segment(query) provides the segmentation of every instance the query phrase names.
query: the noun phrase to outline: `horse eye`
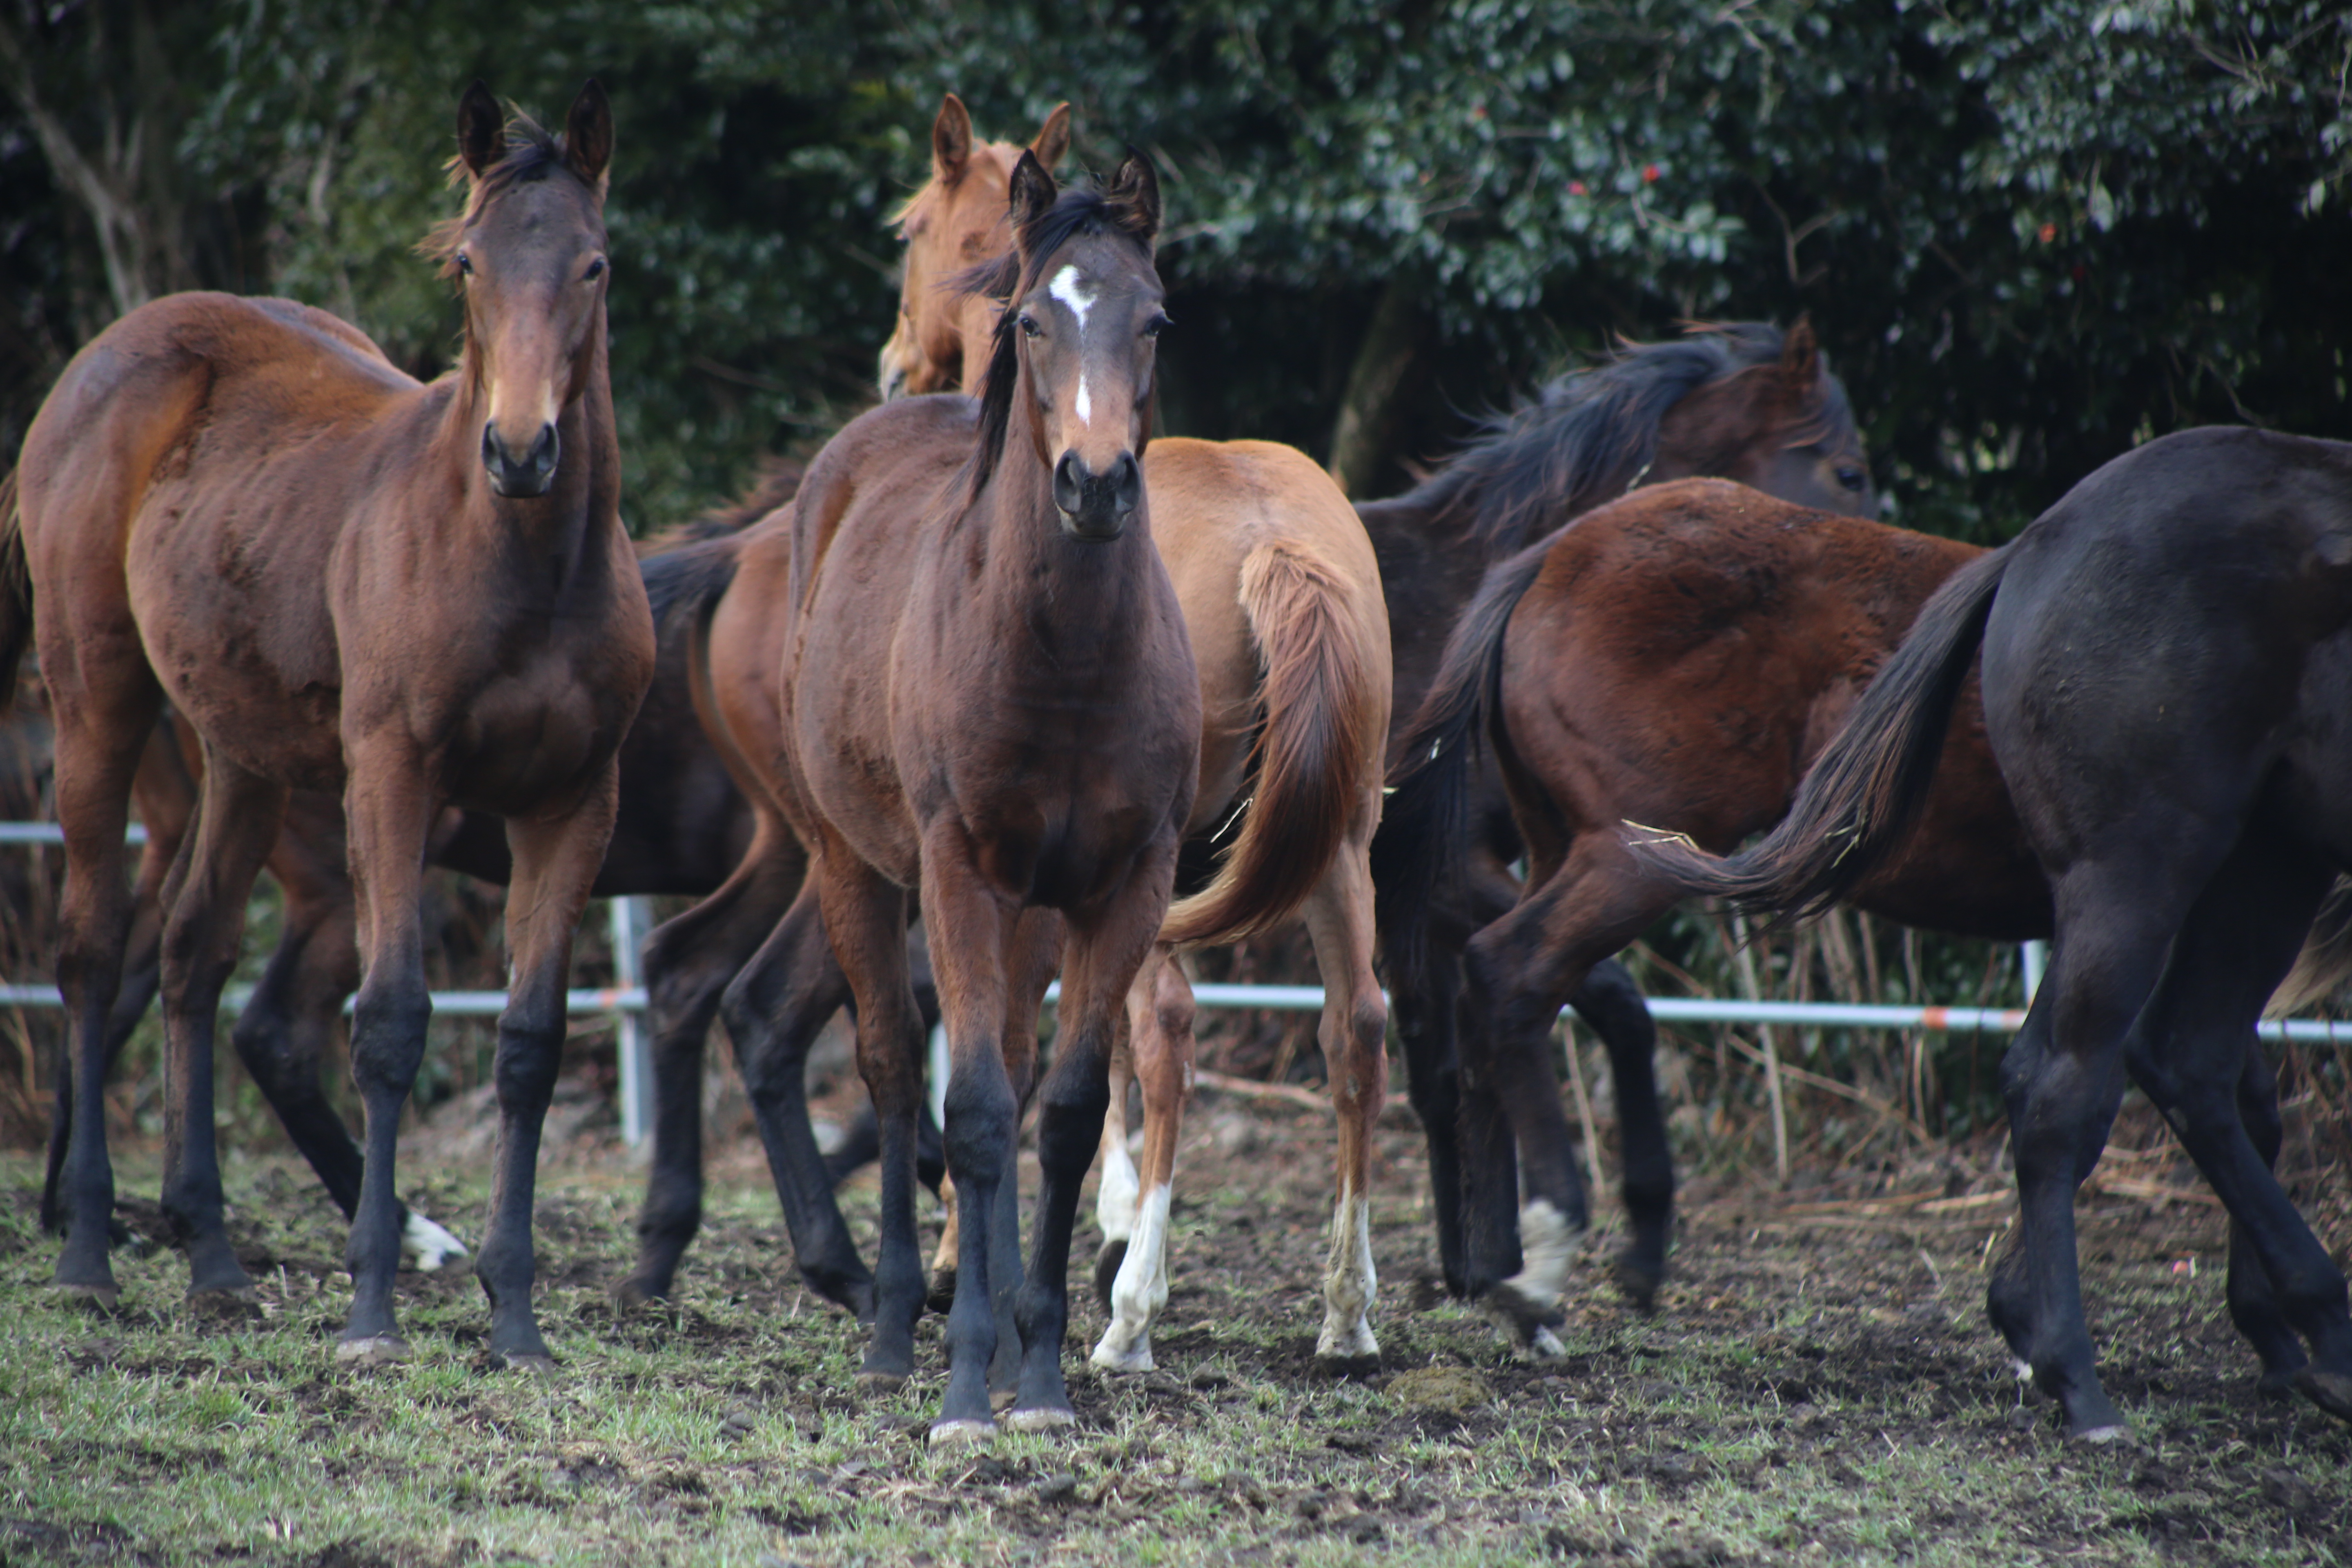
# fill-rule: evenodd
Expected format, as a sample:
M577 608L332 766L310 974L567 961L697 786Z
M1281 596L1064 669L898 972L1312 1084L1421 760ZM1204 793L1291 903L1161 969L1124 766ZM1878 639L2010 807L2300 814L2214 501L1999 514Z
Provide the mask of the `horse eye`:
M1018 317L1018 324L1024 334L1032 339L1040 335L1041 328L1036 320L1030 314L1024 312Z
M1866 482L1866 476L1864 470L1853 465L1841 465L1835 471L1835 477L1839 483L1849 490L1858 493L1862 491Z
M1162 331L1171 323L1169 318L1164 315L1157 315L1144 324L1143 334L1146 338L1155 339L1160 336Z
M461 276L469 277L473 275L473 267L468 255L460 250L456 258L457 266Z
M593 281L604 273L607 264L605 258L600 257L591 261L586 270L583 281Z

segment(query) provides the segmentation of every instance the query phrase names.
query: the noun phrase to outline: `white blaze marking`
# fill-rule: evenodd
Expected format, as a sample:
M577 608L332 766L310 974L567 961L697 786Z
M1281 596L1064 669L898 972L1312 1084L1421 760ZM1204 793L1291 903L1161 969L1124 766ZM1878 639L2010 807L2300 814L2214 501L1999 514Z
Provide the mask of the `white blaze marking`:
M1097 297L1096 292L1081 289L1078 271L1075 265L1066 265L1055 276L1049 287L1049 295L1064 304L1076 318L1080 337L1081 374L1075 404L1075 416L1082 426L1091 426L1090 398L1083 360L1084 347L1083 340L1088 314Z

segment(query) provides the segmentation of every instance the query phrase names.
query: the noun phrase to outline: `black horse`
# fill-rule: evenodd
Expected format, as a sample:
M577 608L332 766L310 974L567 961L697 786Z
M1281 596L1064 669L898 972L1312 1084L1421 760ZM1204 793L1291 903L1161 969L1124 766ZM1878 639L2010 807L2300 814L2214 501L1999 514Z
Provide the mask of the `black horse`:
M2060 1401L2074 1435L2098 1440L2122 1432L2122 1418L2101 1387L2082 1302L2073 1219L2074 1192L2099 1161L2128 1072L2165 1116L2233 1218L2229 1308L2273 1386L2293 1385L2336 1417L2352 1421L2352 1329L2345 1279L2272 1173L2282 1138L2266 1062L2248 1047L2254 1024L2304 944L2332 880L2352 862L2352 445L2214 427L2164 437L2105 465L2004 548L1959 571L1937 595L1811 772L1781 826L1745 853L1719 861L1635 832L1628 841L1688 887L1793 918L1835 902L1902 844L1934 774L1954 702L1979 653L1988 734L2021 819L2054 891L2056 932L2052 966L2001 1070L2020 1186L2021 1243L1992 1272L1989 1313L2038 1383Z

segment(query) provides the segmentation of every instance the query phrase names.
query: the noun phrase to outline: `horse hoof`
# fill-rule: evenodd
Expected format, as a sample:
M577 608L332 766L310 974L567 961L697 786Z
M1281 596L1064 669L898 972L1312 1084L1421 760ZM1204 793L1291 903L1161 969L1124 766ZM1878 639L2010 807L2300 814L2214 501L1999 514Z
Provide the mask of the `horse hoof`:
M1108 1312L1113 1310L1112 1291L1120 1268L1123 1264L1129 1245L1126 1239L1116 1239L1105 1243L1098 1253L1094 1270L1094 1287L1098 1304Z
M667 1291L655 1287L631 1275L609 1286L608 1296L615 1310L624 1313L635 1313L667 1305Z
M411 1359L413 1353L407 1342L397 1334L387 1333L339 1341L334 1355L337 1362L360 1366L379 1366L404 1363Z
M2130 1428L2126 1425L2119 1423L2109 1423L2092 1426L2072 1434L2078 1441L2096 1446L2128 1445L2134 1442Z
M896 1394L903 1388L908 1381L907 1374L886 1371L862 1370L856 1374L855 1384L859 1392L869 1396L885 1397Z
M1089 1356L1089 1365L1104 1372L1121 1374L1138 1374L1156 1371L1156 1364L1148 1341L1139 1342L1131 1347L1122 1350L1114 1346L1107 1334Z
M2294 1374L2293 1381L2294 1387L2322 1410L2339 1420L2352 1423L2352 1378L2343 1374L2315 1370L2307 1366Z
M929 1444L932 1448L946 1449L985 1447L992 1445L998 1431L997 1424L992 1420L959 1419L936 1422L929 1430Z
M1013 1410L1003 1417L1003 1429L1018 1434L1034 1434L1065 1429L1076 1426L1075 1413L1066 1408L1037 1407Z
M551 1353L541 1352L507 1353L493 1357L503 1369L535 1378L551 1378L556 1374L558 1364Z
M934 1271L929 1280L925 1300L926 1309L937 1315L944 1317L950 1312L954 1300L957 1271L953 1268L941 1268Z
M1377 1371L1380 1363L1380 1345L1367 1323L1360 1316L1353 1324L1342 1327L1328 1321L1319 1336L1313 1359L1317 1370L1328 1375L1360 1375Z
M1647 1316L1656 1310L1656 1295L1663 1279L1663 1273L1633 1261L1629 1255L1621 1255L1612 1268L1613 1280L1636 1311Z
M58 1298L64 1302L95 1315L110 1316L118 1312L121 1297L120 1288L112 1284L98 1285L58 1284L52 1287Z

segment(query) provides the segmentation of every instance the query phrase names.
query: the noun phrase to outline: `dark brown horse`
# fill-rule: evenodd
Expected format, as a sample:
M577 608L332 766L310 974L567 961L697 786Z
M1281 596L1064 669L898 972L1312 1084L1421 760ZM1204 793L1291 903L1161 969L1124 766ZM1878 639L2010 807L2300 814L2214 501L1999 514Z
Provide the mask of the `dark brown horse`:
M1780 819L1801 776L1934 589L1980 550L1862 519L1809 510L1722 480L1691 479L1643 489L1586 515L1496 568L1463 618L1421 712L1403 733L1405 765L1388 816L1406 881L1448 889L1467 876L1465 818L1482 752L1505 787L1528 858L1527 883L1515 907L1470 940L1465 956L1464 1079L1507 1117L1524 1190L1473 1191L1466 1208L1474 1226L1515 1210L1522 1268L1507 1279L1495 1270L1509 1239L1473 1231L1471 1279L1529 1336L1556 1315L1588 1203L1572 1158L1549 1042L1560 1008L1588 977L1685 896L1676 881L1627 852L1618 825L1629 819L1724 850ZM1954 719L1954 739L1917 831L1882 869L1849 894L1859 906L1912 924L2011 941L2047 934L2050 897L2010 808L1970 691ZM1671 1192L1671 1169L1649 1051L1609 1038L1629 1197ZM1669 1215L1663 1201L1633 1201L1628 1271L1652 1270L1663 1260ZM1392 935L1407 950L1427 940L1427 921L1400 921Z
M1563 377L1489 430L1407 496L1359 506L1378 556L1390 609L1395 671L1391 767L1403 760L1404 725L1432 687L1447 638L1489 569L1576 516L1643 484L1700 474L1733 478L1792 502L1840 512L1866 512L1874 502L1865 461L1843 387L1822 363L1807 321L1786 333L1759 323L1705 331L1675 342L1628 347L1604 366ZM1473 840L1466 875L1437 908L1423 878L1397 861L1414 858L1405 834L1385 827L1372 844L1383 948L1412 1100L1426 1133L1443 1268L1450 1289L1468 1296L1518 1268L1510 1135L1490 1095L1464 1096L1455 1042L1462 943L1517 901L1517 883L1505 869L1520 852L1499 780L1483 767L1474 775L1465 814ZM1636 1247L1620 1278L1644 1305L1662 1273L1673 1180L1662 1142L1655 1151L1627 1150L1625 1197L1635 1220ZM1648 1061L1655 1036L1644 1002L1623 968L1612 958L1593 968L1571 1003L1607 1043L1613 1061ZM1492 1205L1479 1230L1500 1251L1474 1264L1464 1249L1464 1161L1481 1167L1475 1187Z
M1012 1396L1011 1424L1026 1430L1071 1420L1060 1364L1074 1205L1103 1123L1108 1053L1128 991L1165 917L1197 773L1201 700L1177 597L1153 544L1141 472L1161 292L1150 258L1160 204L1150 164L1130 156L1103 194L1062 193L1031 155L1013 175L1015 256L984 396L905 399L854 420L814 460L795 506L747 535L704 614L703 700L762 823L740 879L758 876L761 846L788 834L808 847L809 882L738 986L772 988L778 1016L821 1019L835 1003L816 944L828 940L856 1001L860 1063L881 1119L883 1210L875 1324L861 1378L888 1386L908 1375L924 1288L911 1201L920 1034L907 983L908 895L919 892L952 1054L945 1149L965 1215L949 1341L950 1374L935 1442L992 1435L991 1385ZM1024 1286L1019 1266L1014 1130L1034 1071L1036 1010L1057 962L1065 986L1055 1064L1044 1083L1035 1246Z
M1129 1028L1114 1058L1096 1214L1104 1239L1096 1275L1111 1319L1091 1360L1107 1370L1151 1370L1150 1328L1168 1294L1166 1253L1177 1144L1194 1068L1192 998L1171 949L1234 942L1302 913L1327 991L1318 1036L1330 1067L1339 1126L1336 1194L1318 1358L1345 1363L1378 1359L1370 1316L1376 1288L1369 1226L1371 1131L1385 1098L1387 1009L1375 974L1369 847L1381 811L1383 750L1390 724L1388 631L1377 563L1342 491L1306 454L1277 443L1161 438L1143 457L1155 541L1181 605L1202 689L1201 778L1188 827L1192 854L1217 867L1207 885L1179 901L1129 999ZM1024 149L976 142L965 106L950 93L931 125L932 176L898 215L906 248L898 327L882 355L883 392L979 391L1002 303L975 287L976 267L1010 257L1010 177ZM1049 171L1068 142L1066 105L1051 113L1026 151ZM1130 1077L1142 1087L1142 1169L1127 1149L1126 1097ZM952 1284L957 1227L951 1215L934 1264L934 1293Z
M59 1284L110 1303L118 1294L105 1250L112 1191L100 1102L106 1020L119 984L129 910L121 849L132 776L165 700L202 736L205 763L195 828L163 891L163 974L172 1095L163 1206L189 1248L195 1292L250 1291L225 1231L211 1121L212 1047L218 997L236 954L244 904L294 788L343 792L365 963L352 1051L369 1144L350 1251L355 1301L338 1353L358 1359L405 1356L390 1295L400 1248L393 1156L398 1116L421 1058L427 1010L417 910L425 845L444 805L455 803L504 816L515 871L508 926L516 983L499 1036L500 1134L491 1222L476 1269L492 1302L491 1353L526 1367L551 1363L530 1309L530 1211L539 1135L560 1052L571 935L604 852L614 809L614 755L649 680L654 655L646 602L618 515L619 466L606 371L603 195L613 127L601 88L583 89L561 141L521 121L510 131L478 82L460 103L458 164L470 186L464 212L432 241L464 285L467 345L456 373L420 386L352 327L300 304L199 294L168 297L123 318L75 357L31 426L19 471L0 653L12 670L30 609L58 721L58 804L68 862L58 975L73 1030L75 1102Z
M2273 1174L2279 1133L2268 1072L2250 1069L2247 1047L2266 1001L2294 963L2333 879L2352 867L2352 445L2214 427L2155 440L2086 478L2011 543L1954 574L1811 770L1780 828L1727 863L1636 831L1638 852L1692 888L1784 913L1818 909L1870 884L1910 844L1946 773L1940 761L1980 652L1985 731L2055 901L2053 961L2002 1069L2020 1188L2021 1244L1992 1270L1989 1315L2080 1437L2119 1435L2124 1419L2102 1389L2083 1305L2073 1222L2074 1194L2099 1161L2128 1072L2162 1112L2233 1217L2230 1306L2273 1383L2291 1383L2335 1416L2352 1421L2352 1320L2344 1275Z

